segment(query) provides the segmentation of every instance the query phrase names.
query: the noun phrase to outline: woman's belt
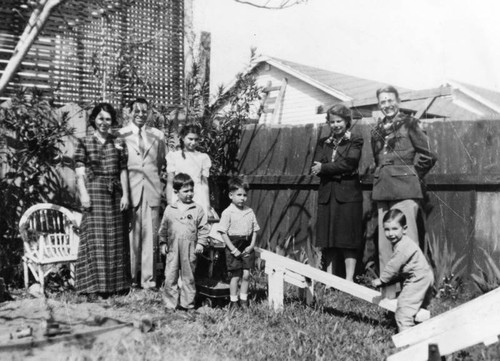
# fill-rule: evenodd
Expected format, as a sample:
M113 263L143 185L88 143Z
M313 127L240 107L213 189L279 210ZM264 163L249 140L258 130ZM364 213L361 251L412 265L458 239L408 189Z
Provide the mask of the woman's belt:
M337 181L346 180L357 180L359 177L358 171L357 170L351 173L348 173L340 175L325 176L324 178L331 180Z
M92 179L91 177L91 181L96 179L98 178L107 182L106 186L109 193L112 194L116 191L122 192L121 184L119 180L119 175L112 175L106 174L94 173Z
M233 241L249 241L251 240L251 236L229 236L230 240Z
M382 166L395 165L413 165L413 159L389 159L385 160L381 160L379 163L382 168Z

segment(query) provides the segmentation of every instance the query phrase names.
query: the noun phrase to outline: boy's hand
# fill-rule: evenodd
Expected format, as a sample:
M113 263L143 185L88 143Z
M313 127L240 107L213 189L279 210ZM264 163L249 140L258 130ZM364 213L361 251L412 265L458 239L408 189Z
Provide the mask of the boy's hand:
M247 255L249 255L254 249L254 247L253 246L249 246L245 248L243 252L242 252L244 256Z
M204 249L203 245L199 244L197 244L195 250L195 254L202 254L204 250Z
M162 255L166 255L168 252L168 248L166 243L162 243L161 245L160 243L160 252Z
M380 287L382 284L381 280L378 278L373 280L372 281L372 286L375 287Z

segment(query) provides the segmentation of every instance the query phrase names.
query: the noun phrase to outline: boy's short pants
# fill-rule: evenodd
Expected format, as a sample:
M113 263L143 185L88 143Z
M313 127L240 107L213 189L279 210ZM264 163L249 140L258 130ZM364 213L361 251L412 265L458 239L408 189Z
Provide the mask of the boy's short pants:
M242 277L243 269L249 269L253 268L255 261L255 252L253 251L249 254L243 256L243 254L236 258L226 246L225 253L226 251L226 264L229 277ZM251 243L250 237L242 236L229 236L230 239L234 246L242 253Z

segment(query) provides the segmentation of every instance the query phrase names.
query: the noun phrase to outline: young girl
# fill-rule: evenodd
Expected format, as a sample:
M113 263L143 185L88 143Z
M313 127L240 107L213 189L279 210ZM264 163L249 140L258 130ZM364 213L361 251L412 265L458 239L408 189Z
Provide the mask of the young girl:
M232 178L229 182L229 196L231 203L222 213L218 228L226 245L226 260L227 268L230 278L230 307L235 308L238 304L238 285L241 277L241 283L239 299L241 307L248 307L248 301L249 270L253 267L255 256L254 247L255 247L257 231L260 229L253 210L246 205L248 185L238 178Z
M209 199L209 193L208 180L211 163L209 156L205 153L200 152L196 150L199 140L201 132L200 124L190 123L182 126L179 133L180 143L180 150L168 153L166 156L167 168L167 186L166 190L167 202L169 205L174 203L178 199L173 190L172 184L173 178L176 174L183 173L190 175L194 182L194 202L201 205L207 216L209 215L210 204Z
M431 288L434 280L433 272L424 255L417 244L406 235L407 224L405 215L398 209L391 209L383 216L383 225L386 238L391 242L393 249L392 255L385 268L381 273L380 278L373 280L371 284L375 287L379 287L392 281L403 278L403 288L398 298L395 316L399 332L411 327L415 324L415 317L422 306L426 307L429 301Z

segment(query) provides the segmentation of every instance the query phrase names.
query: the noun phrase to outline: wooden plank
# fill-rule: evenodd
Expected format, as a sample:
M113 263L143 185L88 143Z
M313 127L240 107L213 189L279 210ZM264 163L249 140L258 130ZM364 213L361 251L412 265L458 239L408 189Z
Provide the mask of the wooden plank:
M290 127L275 127L271 129L272 138L270 140L272 141L271 145L268 149L268 154L269 164L266 170L265 175L274 175L287 174L289 166L288 165L288 151L287 146L289 142L287 140L291 139L290 131Z
M431 343L437 344L441 355L445 356L472 346L482 343L486 345L498 342L498 336L500 333L500 313L497 306L488 310L490 313L469 321L461 323L454 328L446 331L424 341L409 347L395 354L388 357L386 361L405 361L409 360L416 361L426 361L428 354L428 345Z
M312 267L308 265L275 254L266 250L260 249L259 248L260 258L266 261L266 267L271 268L275 267L286 270L290 270L311 279L322 283L361 299L393 312L396 310L396 300L381 299L381 293L363 286L354 283Z
M401 347L423 342L432 343L432 339L436 336L458 328L465 324L472 324L479 321L483 318L487 319L491 316L496 315L500 315L498 308L500 304L500 288L498 288L473 300L459 306L451 310L436 316L421 324L401 332L393 336L392 339L396 347Z
M437 97L430 97L426 99L425 98L424 102L417 111L414 116L416 119L420 119L429 108L436 98Z
M270 242L271 238L271 220L272 216L271 211L271 202L269 202L269 197L270 191L262 189L251 189L251 195L249 205L254 211L256 215L260 228L258 240L259 240L258 246L268 247L268 244L265 242Z
M266 99L266 103L265 103L266 105L274 107L275 103L278 98L277 96L268 96Z
M500 227L498 227L498 221L500 218L500 192L478 192L476 199L476 206L475 208L479 210L476 214L474 229L474 240L479 244L477 245L489 250L495 250L500 239ZM475 260L481 265L484 261L484 254L481 252L475 252ZM499 259L496 253L492 255L495 259Z
M283 78L281 84L280 89L278 93L272 118L271 123L276 124L280 124L281 122L282 111L284 98L287 85L288 81L286 78Z
M458 191L456 188L444 190L428 192L429 199L427 211L426 228L430 241L436 241L441 247L446 243L451 250L455 253L455 260L465 255L465 259L457 271L461 270L465 276L473 273L473 257L477 244L474 234L474 228L476 213L475 207L477 194L476 190L464 190ZM441 282L444 274L436 274L436 278L440 278ZM439 253L435 256L439 257Z
M294 234L290 229L290 224L288 214L290 194L291 193L290 189L281 189L279 190L269 190L267 202L269 202L270 215L272 215L269 220L270 230L270 239L271 245L270 249L274 249L279 244L283 244L288 237Z
M263 90L264 93L267 93L275 91L280 90L281 86L275 86L267 85Z
M318 129L313 124L308 124L303 127L290 127L290 139L295 140L300 140L299 145L297 142L284 139L283 140L287 145L286 153L288 164L287 163L288 174L302 174L309 175L316 146Z
M293 272L288 271L284 273L284 281L288 283L292 284L300 288L304 288L307 287L307 284L304 277L296 274Z

